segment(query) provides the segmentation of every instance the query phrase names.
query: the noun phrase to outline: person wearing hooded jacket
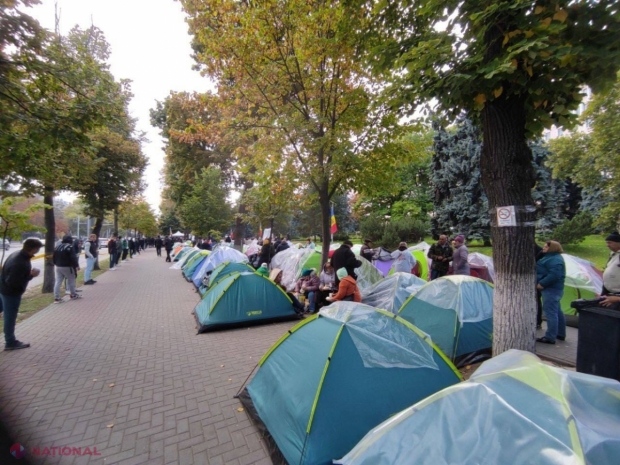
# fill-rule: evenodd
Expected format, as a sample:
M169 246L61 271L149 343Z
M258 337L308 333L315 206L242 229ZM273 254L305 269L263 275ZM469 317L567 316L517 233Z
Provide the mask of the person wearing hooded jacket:
M76 282L77 272L80 268L78 258L72 245L74 239L69 235L65 235L62 240L61 244L56 247L53 254L53 262L55 266L55 270L54 303L60 303L62 300L60 294L61 283L66 279L70 292L70 299L76 299L80 297L77 293L76 288Z
M354 278L350 276L345 268L341 268L337 270L336 274L340 281L338 288L338 292L332 297L327 297L326 301L348 301L361 302L362 300L360 291Z
M308 310L310 313L314 313L316 308L316 294L319 289L320 284L320 280L316 273L316 269L312 268L310 269L306 269L302 271L302 275L297 282L294 290L295 294L305 294L308 304Z
M555 344L557 339L564 341L566 336L566 324L564 315L560 305L564 290L564 284L566 273L566 269L564 260L561 255L563 250L559 242L553 241L548 241L544 246L542 252L545 255L536 263L537 289L541 291L543 303L543 311L547 320L547 329L544 336L535 341L548 344Z
M390 254L394 260L394 272L403 272L411 274L413 269L416 265L417 261L409 250L407 250L407 246L406 242L400 242L398 249Z
M271 244L269 239L264 239L262 247L259 256L259 263L266 263L269 265L273 256L276 254Z

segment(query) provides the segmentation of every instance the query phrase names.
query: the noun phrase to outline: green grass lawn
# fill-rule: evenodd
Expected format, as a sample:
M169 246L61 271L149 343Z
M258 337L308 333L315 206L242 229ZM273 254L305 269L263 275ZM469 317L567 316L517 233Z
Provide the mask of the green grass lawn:
M54 299L53 293L45 294L41 294L42 285L39 285L32 288L29 287L23 297L19 312L18 314L17 323L33 315L39 311L45 308L53 303ZM109 269L109 259L104 259L99 261L100 270L93 271L92 277L95 278ZM84 281L83 277L84 273L83 269L78 272L76 283L76 286L79 287L83 285ZM0 319L0 330L3 330L3 319ZM64 296L64 286L61 290L62 295ZM69 299L67 294L65 300Z
M609 250L607 247L603 236L597 235L589 235L582 243L575 245L567 245L563 246L564 251L569 254L588 260L594 263L599 270L603 270L608 259L609 254ZM479 246L475 242L467 245L470 252L478 252L492 257L492 247ZM542 241L538 243L542 246Z

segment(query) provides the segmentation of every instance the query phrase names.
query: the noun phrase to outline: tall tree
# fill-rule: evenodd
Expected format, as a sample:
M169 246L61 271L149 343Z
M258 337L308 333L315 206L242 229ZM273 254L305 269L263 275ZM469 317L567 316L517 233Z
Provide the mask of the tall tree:
M201 170L182 204L178 210L179 216L186 229L192 234L204 237L209 236L211 231L225 232L229 227L232 216L231 208L226 199L228 193L220 170L214 167L209 167Z
M395 99L408 111L420 104L437 103L435 110L454 116L463 109L479 114L484 143L481 159L482 181L492 209L504 206L516 206L519 213L517 227L493 227L491 232L496 273L496 286L494 296L494 354L513 348L533 351L535 346L535 312L534 235L531 191L535 181L527 139L537 136L544 127L554 123L567 126L574 117L572 113L582 100L581 85L588 84L598 91L614 78L620 64L618 1L568 0L500 0L460 1L446 0L377 2L360 0L351 2L351 15L368 15L375 20L366 33L368 48L367 59L379 69L387 70L395 82Z
M595 94L581 118L590 125L590 132L586 133L578 132L550 141L550 147L554 154L551 161L556 176L569 177L584 188L582 207L595 215L595 226L604 230L617 229L620 216L620 135L620 125L617 120L620 116L620 77L609 91Z
M278 152L292 162L299 173L299 181L310 185L316 190L321 210L322 236L327 239L330 233L330 201L334 195L354 185L357 173L370 171L370 154L375 152L375 161L382 157L387 163L395 154L389 148L387 139L396 129L397 121L386 106L374 105L373 95L379 93L380 85L357 57L360 43L355 33L361 27L359 15L350 15L339 1L291 0L283 2L242 2L227 0L215 3L202 0L181 0L194 38L195 57L203 72L216 81L221 105L236 110L229 125L252 140L251 156L260 162L253 164L260 170L261 161ZM323 259L327 258L329 240L323 242Z

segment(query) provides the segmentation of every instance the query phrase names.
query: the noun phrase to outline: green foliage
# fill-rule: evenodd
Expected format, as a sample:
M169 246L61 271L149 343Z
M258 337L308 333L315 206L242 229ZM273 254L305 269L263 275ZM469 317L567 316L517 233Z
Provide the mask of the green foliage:
M578 244L584 241L586 237L592 234L593 224L593 216L588 212L579 212L576 216L569 220L567 220L554 229L552 233L546 236L541 237L546 240L552 239L564 244Z
M227 191L223 181L221 172L218 168L208 167L197 174L195 182L183 203L178 209L179 217L186 228L196 235L206 237L211 230L221 231L229 228L232 218L231 208L226 200Z
M376 215L372 215L360 221L360 231L364 239L370 239L377 245L390 249L395 249L400 241L404 241L413 244L420 242L428 233L429 226L427 222L410 217L406 217L398 219L386 220Z
M381 181L369 185L361 184L357 190L361 193L356 203L355 210L357 215L367 215L371 213L388 216L396 219L409 216L418 217L424 217L433 210L432 199L432 191L430 185L430 169L433 139L433 130L422 128L415 132L411 132L405 135L393 145L400 146L401 158L393 165L387 162L378 168L377 175L381 177Z
M530 136L537 136L543 128L555 123L564 126L574 120L573 114L583 97L579 87L586 83L597 91L614 78L620 62L620 32L617 1L595 2L587 0L545 0L541 1L519 0L457 2L445 0L418 2L402 0L391 2L352 2L352 12L366 12L374 21L368 33L368 59L379 69L396 69L395 92L398 103L410 108L429 103L434 97L445 112L454 118L462 109L480 111L489 103L498 99L520 99L525 107L525 124Z
M620 77L610 90L594 96L582 118L584 123L589 123L591 130L588 134L578 133L552 140L549 147L555 152L550 162L556 176L569 177L589 191L589 201L593 193L598 199L599 211L594 211L596 217L594 224L598 229L609 230L616 228L620 212L620 120Z
M9 197L0 201L0 240L11 239L20 239L22 231L43 231L46 229L32 225L30 220L31 214L45 208L51 208L39 202L31 204L20 212L13 207L24 199L16 197ZM0 266L4 261L4 247L2 247L2 258L0 261Z
M156 218L149 205L143 197L136 197L124 201L119 207L119 227L129 231L133 230L144 235L153 236L157 234L158 228Z
M345 241L346 240L350 240L350 237L348 233L344 232L337 232L333 235L334 241L339 242Z

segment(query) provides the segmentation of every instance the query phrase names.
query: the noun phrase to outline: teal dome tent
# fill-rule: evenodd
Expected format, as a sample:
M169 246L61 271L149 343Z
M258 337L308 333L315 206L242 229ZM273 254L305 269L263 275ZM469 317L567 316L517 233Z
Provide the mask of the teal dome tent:
M434 343L458 366L483 360L491 356L493 324L493 285L481 279L463 275L450 275L432 281L424 285L405 302L398 312L399 316L408 321L429 335Z
M257 373L240 395L240 399L256 423L267 433L265 437L274 463L322 465L330 463L347 452L372 428L406 406L460 381L460 375L454 367L420 330L393 314L354 302L336 302L289 330L261 359Z
M614 380L570 371L544 364L532 353L510 350L484 363L466 382L447 388L399 413L372 430L345 456L334 463L344 465L426 465L449 464L571 465L593 465L618 463L620 455L620 383Z
M242 272L229 274L210 287L194 310L194 314L198 325L198 332L203 332L224 327L245 326L272 321L280 321L297 318L291 301L284 291L267 278L253 272Z

